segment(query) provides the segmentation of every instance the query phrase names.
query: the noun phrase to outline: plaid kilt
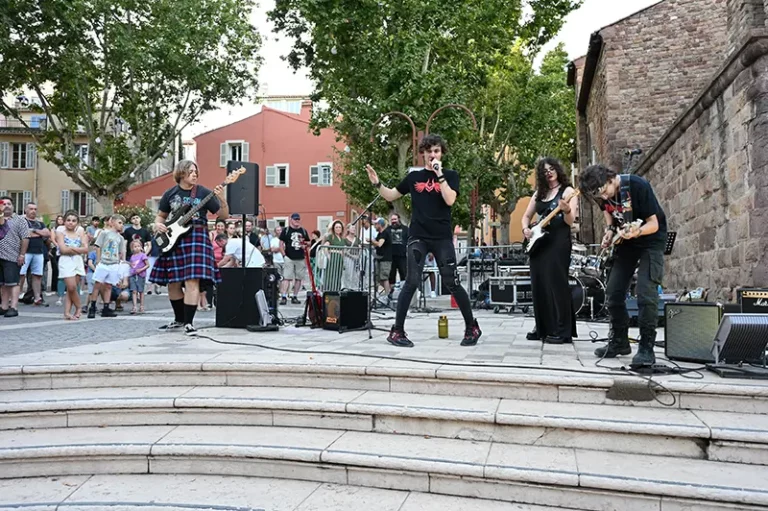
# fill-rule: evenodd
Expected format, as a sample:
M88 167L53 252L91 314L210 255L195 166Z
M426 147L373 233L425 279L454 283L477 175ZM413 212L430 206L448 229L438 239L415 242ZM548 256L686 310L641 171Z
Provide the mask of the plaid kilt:
M196 279L220 282L220 273L215 264L212 244L208 237L206 226L194 225L192 229L183 237L179 240L177 245L169 252L161 255L157 260L152 270L149 281L166 287L170 283Z

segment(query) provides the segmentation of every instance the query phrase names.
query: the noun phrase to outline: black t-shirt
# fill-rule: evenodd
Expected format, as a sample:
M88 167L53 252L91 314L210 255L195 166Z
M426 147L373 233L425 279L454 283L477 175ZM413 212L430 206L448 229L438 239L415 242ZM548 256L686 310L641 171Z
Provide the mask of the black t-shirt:
M304 228L295 229L289 226L282 231L280 239L285 245L285 256L292 260L304 260L304 249L302 243L310 239L307 232Z
M657 216L659 227L658 231L652 235L644 236L629 240L623 240L620 245L644 248L650 247L663 249L666 243L667 233L667 223L665 215L650 184L644 178L634 175L629 175L630 182L629 191L631 200L632 214L632 220L645 220L654 215ZM625 219L624 214L625 208L620 202L620 187L614 200L601 201L600 206L601 210L608 211L614 218L614 224L622 225Z
M27 253L34 254L41 254L45 253L45 242L43 238L38 236L39 237L30 237L29 239ZM41 230L46 228L43 222L35 220L31 220L24 217L27 223L30 230Z
M392 251L392 255L395 257L406 257L406 249L409 230L407 226L401 224L396 227L391 225L386 229L391 233Z
M183 190L177 185L164 193L159 203L158 207L159 211L173 215L180 207L188 205L195 206L199 204L201 200L207 196L212 191L205 187L198 185L194 201L191 197L192 190ZM214 196L207 202L205 206L198 211L194 219L198 223L207 223L207 213L216 214L220 208L219 200Z
M254 231L247 235L251 244L258 248L262 248L261 247L260 237L258 233Z
M413 213L409 233L410 237L414 238L437 239L451 239L453 235L451 220L451 207L446 204L441 194L440 189L441 184L433 171L424 169L408 173L396 188L403 196L411 192ZM443 170L446 181L452 190L456 191L458 198L459 186L459 176L457 172L452 170Z
M142 227L137 229L131 225L123 230L123 236L128 246L128 250L130 250L130 243L135 240L140 240L143 246L150 240L150 236L149 232L146 228Z
M376 253L378 258L383 261L392 261L392 257L393 253L392 248L392 237L389 229L385 229L381 232L376 235L376 241L384 240L384 244L380 247L376 247Z

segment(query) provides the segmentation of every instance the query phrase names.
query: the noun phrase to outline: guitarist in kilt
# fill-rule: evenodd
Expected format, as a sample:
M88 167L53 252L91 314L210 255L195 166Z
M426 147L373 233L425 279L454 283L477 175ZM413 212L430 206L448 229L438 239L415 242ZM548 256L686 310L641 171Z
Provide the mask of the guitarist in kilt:
M608 248L612 242L615 232L620 232L622 240L615 248L613 265L607 285L606 294L607 305L611 318L611 338L607 346L597 349L594 354L602 359L632 354L628 337L629 317L626 305L626 297L636 268L637 276L638 321L640 333L639 348L631 363L632 368L655 364L654 346L656 335L658 303L657 287L661 285L664 271L663 253L665 248L667 233L666 217L650 184L644 178L634 175L618 175L615 171L600 165L592 165L584 170L580 177L580 188L582 193L596 201L602 211L607 225L602 242L603 248ZM628 225L635 220L642 220L642 226Z
M526 335L528 340L541 340L545 343L554 344L571 343L576 334L576 318L569 283L569 269L572 245L570 230L577 216L578 201L560 162L552 158L542 158L536 165L536 189L522 218L523 235L529 240L532 235L530 222L535 212L540 221L559 206L561 211L553 219L546 228L548 234L530 255L531 285L536 329Z
M220 184L214 189L215 197L208 201L192 219L192 227L186 235L179 239L175 247L158 258L151 272L150 280L158 285L168 286L168 294L174 313L174 321L160 328L167 331L183 327L186 335L196 335L196 330L193 325L194 316L198 306L201 281L220 282L220 273L214 262L213 246L209 240L207 226L207 213L217 214L218 218L225 219L229 217L229 208L223 192L223 188ZM188 209L195 206L212 191L197 184L199 173L197 165L189 160L181 160L174 169L173 176L177 185L166 191L160 200L154 227L156 233L165 233L167 229L165 223L169 216L178 212L180 208Z

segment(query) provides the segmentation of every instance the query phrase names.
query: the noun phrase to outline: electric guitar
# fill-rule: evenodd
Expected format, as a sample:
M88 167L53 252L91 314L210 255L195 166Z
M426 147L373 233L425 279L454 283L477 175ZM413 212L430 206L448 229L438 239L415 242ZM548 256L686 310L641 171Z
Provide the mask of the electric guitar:
M166 232L156 234L154 238L162 253L166 253L172 250L183 236L187 234L192 227L191 220L215 195L212 190L208 195L199 202L196 206L186 205L179 208L166 222ZM245 166L240 168L228 174L221 186L226 186L235 182L240 176L246 172Z
M528 227L532 232L531 237L525 240L525 249L528 254L533 254L538 248L544 244L543 241L549 232L545 229L549 224L561 210L560 206L558 206L548 215L543 219ZM577 189L564 201L568 202L575 197L579 196L581 192Z
M320 328L324 326L325 319L324 315L322 295L317 290L311 265L310 258L310 243L305 241L304 244L304 256L311 285L311 291L307 291L307 298L305 304L304 314L302 320L305 325L308 317L311 328Z
M609 245L601 251L600 257L605 260L613 258L616 245L620 244L624 239L621 234L630 232L631 229L635 227L639 228L644 222L639 219L620 227L613 236Z

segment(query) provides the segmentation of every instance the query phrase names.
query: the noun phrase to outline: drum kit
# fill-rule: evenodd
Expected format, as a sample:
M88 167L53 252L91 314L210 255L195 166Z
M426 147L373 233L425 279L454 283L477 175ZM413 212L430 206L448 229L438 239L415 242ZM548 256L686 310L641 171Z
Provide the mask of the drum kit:
M572 246L572 252L569 270L569 284L571 289L574 309L578 317L585 317L593 320L602 317L607 313L606 306L606 286L608 275L608 270L606 266L606 258L595 255L587 255L587 246L575 242Z

